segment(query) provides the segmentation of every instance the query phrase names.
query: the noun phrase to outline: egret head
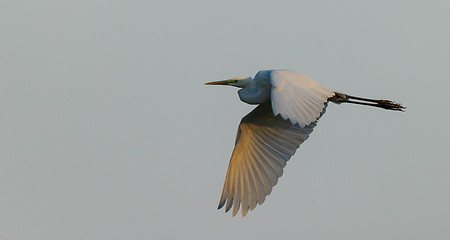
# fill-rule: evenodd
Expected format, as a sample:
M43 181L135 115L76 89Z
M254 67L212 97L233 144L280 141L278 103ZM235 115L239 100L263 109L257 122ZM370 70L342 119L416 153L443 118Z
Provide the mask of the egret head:
M227 80L217 81L205 83L205 85L224 85L233 86L237 87L242 88L246 87L252 79L251 77L236 77L238 78L234 78Z

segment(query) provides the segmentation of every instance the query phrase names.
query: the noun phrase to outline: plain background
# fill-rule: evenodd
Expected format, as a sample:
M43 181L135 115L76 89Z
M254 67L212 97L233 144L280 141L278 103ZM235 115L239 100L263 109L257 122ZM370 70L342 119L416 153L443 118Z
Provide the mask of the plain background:
M125 1L13 1L5 0L0 5L0 239L409 239L450 239L450 116L448 98L450 87L450 3L446 1ZM241 76L253 76L259 69L290 69L303 73L337 91L365 97L392 99L408 107L405 113L394 112L360 106L330 104L314 132L289 162L282 177L265 203L243 218L216 210L239 120L254 107L240 102L235 88L204 86L205 82Z

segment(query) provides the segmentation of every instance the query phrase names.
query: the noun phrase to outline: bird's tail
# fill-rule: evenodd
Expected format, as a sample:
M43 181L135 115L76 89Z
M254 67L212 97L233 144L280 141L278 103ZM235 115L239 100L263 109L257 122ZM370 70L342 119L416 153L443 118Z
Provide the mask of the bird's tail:
M394 102L389 100L380 100L372 99L357 97L349 95L336 92L335 91L335 95L329 98L328 100L338 104L343 103L350 103L364 105L382 108L384 109L396 111L404 111L405 107L400 104Z

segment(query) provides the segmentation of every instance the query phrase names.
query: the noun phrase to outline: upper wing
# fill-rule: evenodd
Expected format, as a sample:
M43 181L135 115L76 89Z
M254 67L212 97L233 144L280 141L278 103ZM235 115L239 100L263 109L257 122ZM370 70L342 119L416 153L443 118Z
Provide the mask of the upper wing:
M335 95L334 91L326 87L304 75L288 70L275 70L271 72L271 77L272 89L271 96L273 112L275 115L280 114L283 119L289 119L293 125L297 123L301 128L313 122L318 119L329 98Z
M233 206L233 215L234 217L242 205L242 216L246 215L249 209L253 210L257 203L262 205L266 196L270 194L272 187L276 185L278 178L282 175L284 167L301 143L305 141L316 125L316 121L302 128L297 125L292 125L290 121L282 119L279 115L274 117L270 103L267 102L260 105L242 119L238 129L235 146L228 168L221 198L219 204L219 210L227 201L226 212Z

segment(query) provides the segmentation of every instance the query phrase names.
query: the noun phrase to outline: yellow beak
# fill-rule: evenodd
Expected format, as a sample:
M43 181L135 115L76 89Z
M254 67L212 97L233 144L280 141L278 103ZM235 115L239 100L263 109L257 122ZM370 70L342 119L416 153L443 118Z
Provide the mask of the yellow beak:
M221 81L216 81L205 83L205 85L228 85L230 84L230 80L223 80Z

